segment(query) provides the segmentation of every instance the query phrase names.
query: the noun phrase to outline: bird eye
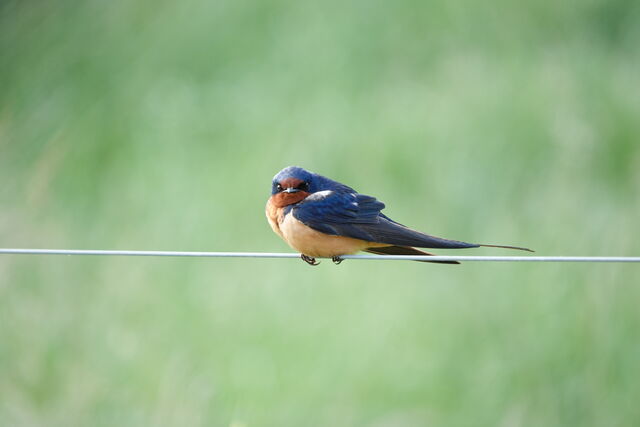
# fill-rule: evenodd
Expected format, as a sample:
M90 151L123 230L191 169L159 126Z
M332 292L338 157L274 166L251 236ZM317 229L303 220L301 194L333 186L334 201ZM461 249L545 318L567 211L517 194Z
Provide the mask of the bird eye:
M309 184L307 182L303 182L297 186L297 190L298 189L302 191L308 191L309 187Z
M279 192L283 190L283 187L279 184L276 185L276 190Z

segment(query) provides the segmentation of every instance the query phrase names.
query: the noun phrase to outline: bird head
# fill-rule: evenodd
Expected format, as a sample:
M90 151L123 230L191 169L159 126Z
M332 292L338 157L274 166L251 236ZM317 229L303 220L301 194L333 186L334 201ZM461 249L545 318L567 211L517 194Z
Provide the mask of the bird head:
M311 194L312 183L314 185L314 174L301 168L292 166L282 170L273 178L272 185L272 203L278 207L282 207L297 203L303 200Z

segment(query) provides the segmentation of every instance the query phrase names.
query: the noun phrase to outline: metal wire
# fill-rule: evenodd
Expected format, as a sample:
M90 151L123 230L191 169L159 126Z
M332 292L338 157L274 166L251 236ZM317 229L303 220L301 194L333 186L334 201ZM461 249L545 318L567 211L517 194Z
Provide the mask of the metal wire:
M159 257L211 257L234 258L299 258L300 254L292 253L245 252L199 252L177 251L146 251L124 250L96 250L32 249L0 248L0 254L27 255L78 255L101 256L136 256ZM640 263L640 257L612 257L590 256L428 256L406 255L342 255L340 259L375 260L416 260L439 261L506 262L597 262L620 263Z

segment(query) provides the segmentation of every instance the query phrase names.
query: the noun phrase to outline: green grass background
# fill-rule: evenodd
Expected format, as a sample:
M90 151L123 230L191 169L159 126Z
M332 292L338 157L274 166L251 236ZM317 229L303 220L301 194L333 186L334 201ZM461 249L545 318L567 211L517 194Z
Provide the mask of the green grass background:
M0 5L0 247L242 251L288 251L268 227L263 211L273 175L286 165L299 165L341 181L385 201L390 217L430 233L461 240L529 246L540 255L640 255L640 3L623 0L538 1L281 1L3 1ZM640 424L640 271L637 265L569 264L467 264L457 267L405 262L348 261L337 267L326 261L314 269L297 260L91 258L0 255L0 426L421 426L627 426ZM480 249L462 254L511 254L499 249Z

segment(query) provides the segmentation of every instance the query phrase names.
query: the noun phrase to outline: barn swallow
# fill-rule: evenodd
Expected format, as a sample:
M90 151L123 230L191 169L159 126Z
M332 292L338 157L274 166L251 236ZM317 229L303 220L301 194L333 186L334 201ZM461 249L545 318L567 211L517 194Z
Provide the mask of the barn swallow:
M331 258L337 265L342 261L340 255L353 254L360 251L384 255L435 255L415 248L436 248L451 249L474 248L482 246L533 251L522 247L468 243L431 236L409 228L389 218L381 212L386 205L371 196L360 194L351 187L299 167L290 166L282 170L273 178L271 195L266 206L266 215L272 229L295 250L301 253L301 259L312 265L317 265L316 257ZM424 261L452 264L458 264L458 261Z

